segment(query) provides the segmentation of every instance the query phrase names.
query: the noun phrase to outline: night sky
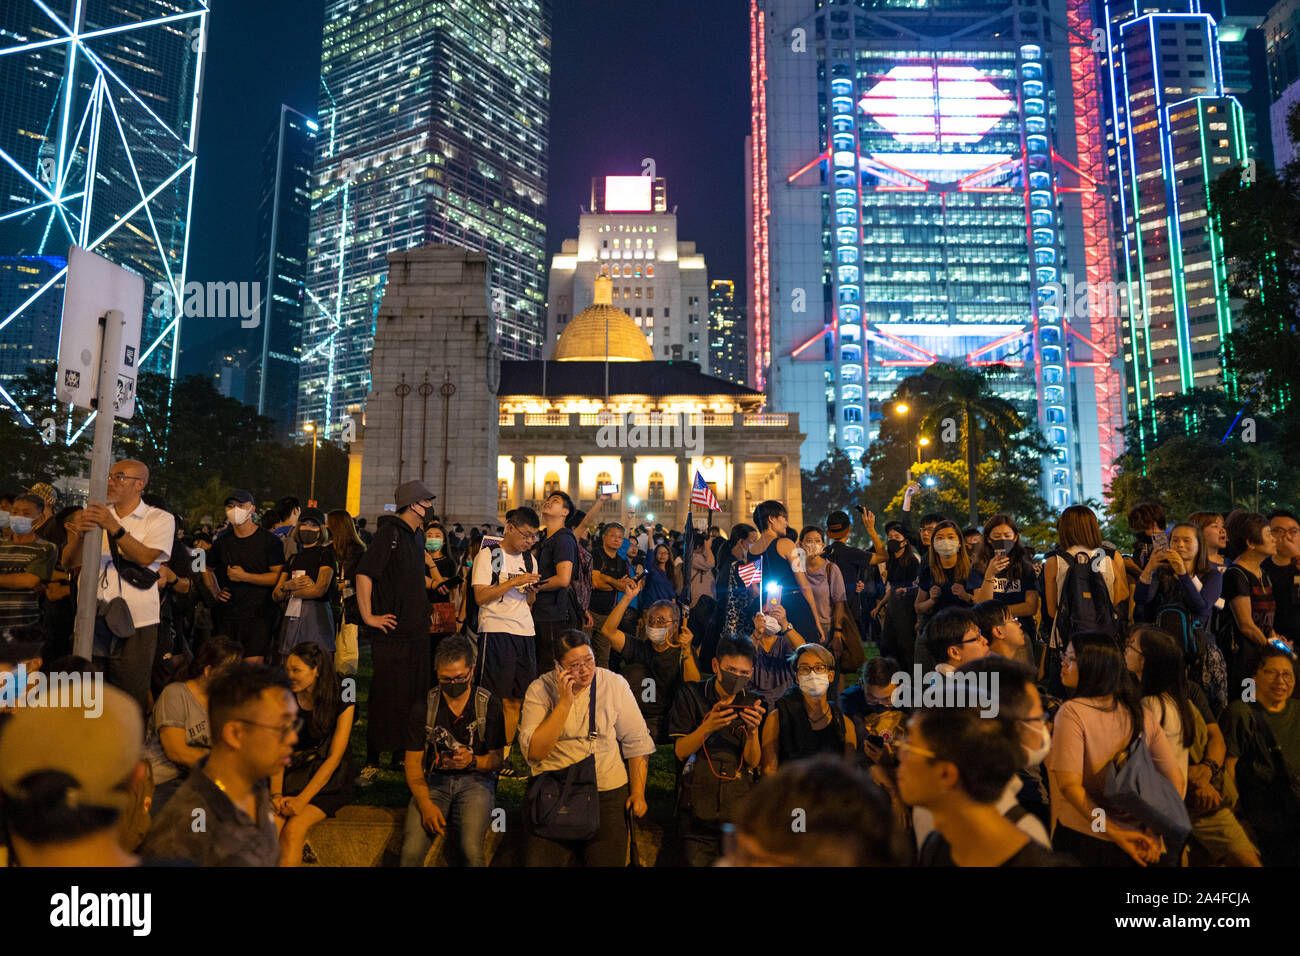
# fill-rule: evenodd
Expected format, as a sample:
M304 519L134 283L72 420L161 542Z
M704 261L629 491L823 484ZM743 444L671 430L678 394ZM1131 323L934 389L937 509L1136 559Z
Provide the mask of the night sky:
M710 278L733 278L743 290L745 261L745 136L749 133L748 4L743 0L661 0L653 4L631 0L553 0L553 30L547 250L549 259L565 238L576 238L579 207L590 203L590 179L597 174L640 174L643 157L654 157L658 175L667 178L669 207L678 206L680 240L694 242L707 261ZM200 127L198 171L192 221L190 279L198 281L252 280L262 147L283 102L311 117L316 113L323 0L223 0L213 5ZM182 372L201 372L215 350L229 349L238 329L225 329L216 340L195 321L184 329Z

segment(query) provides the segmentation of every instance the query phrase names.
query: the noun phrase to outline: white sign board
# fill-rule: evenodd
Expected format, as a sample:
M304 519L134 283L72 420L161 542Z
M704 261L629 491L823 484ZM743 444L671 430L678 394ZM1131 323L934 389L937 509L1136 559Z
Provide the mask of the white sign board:
M58 357L57 398L89 411L97 394L101 336L100 318L110 310L120 310L125 320L122 336L122 354L108 366L117 370L117 418L129 419L133 417L145 288L143 278L89 251L73 246L69 253Z

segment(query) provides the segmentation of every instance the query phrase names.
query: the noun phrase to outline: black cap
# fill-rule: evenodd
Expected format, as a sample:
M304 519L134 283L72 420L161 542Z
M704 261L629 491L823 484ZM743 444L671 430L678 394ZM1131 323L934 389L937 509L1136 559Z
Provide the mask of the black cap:
M320 509L312 507L308 507L301 510L299 518L299 523L308 522L314 523L322 527L326 524L324 514Z
M246 504L251 505L255 504L255 500L251 492L239 489L234 489L226 496L225 505L229 505L233 502L240 504Z
M847 529L851 527L851 520L848 514L843 511L837 511L832 513L828 516L826 526L828 531L837 532Z

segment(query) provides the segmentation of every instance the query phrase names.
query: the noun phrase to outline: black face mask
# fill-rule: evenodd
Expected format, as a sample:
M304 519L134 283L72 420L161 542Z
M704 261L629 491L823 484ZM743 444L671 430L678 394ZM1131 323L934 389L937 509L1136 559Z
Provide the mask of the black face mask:
M902 550L903 542L895 540L890 540L888 543L888 551L896 554Z
M470 686L470 681L456 682L452 682L440 681L440 686L443 694L447 697L453 699L457 699L464 695L468 690Z
M747 676L736 675L722 670L718 677L719 688L724 695L730 696L744 692L749 686L751 678Z
M317 543L320 536L320 531L308 531L300 530L298 533L299 541L305 546L311 546Z

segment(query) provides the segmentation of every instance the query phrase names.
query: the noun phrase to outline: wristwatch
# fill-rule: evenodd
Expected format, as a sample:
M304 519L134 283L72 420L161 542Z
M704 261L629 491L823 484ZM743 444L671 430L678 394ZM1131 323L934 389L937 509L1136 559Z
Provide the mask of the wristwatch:
M124 537L127 532L124 526L119 526L119 529L115 532L110 534L109 536L113 541L117 541Z
M789 633L792 629L792 627L788 626L786 628L777 632L777 636L784 636Z

